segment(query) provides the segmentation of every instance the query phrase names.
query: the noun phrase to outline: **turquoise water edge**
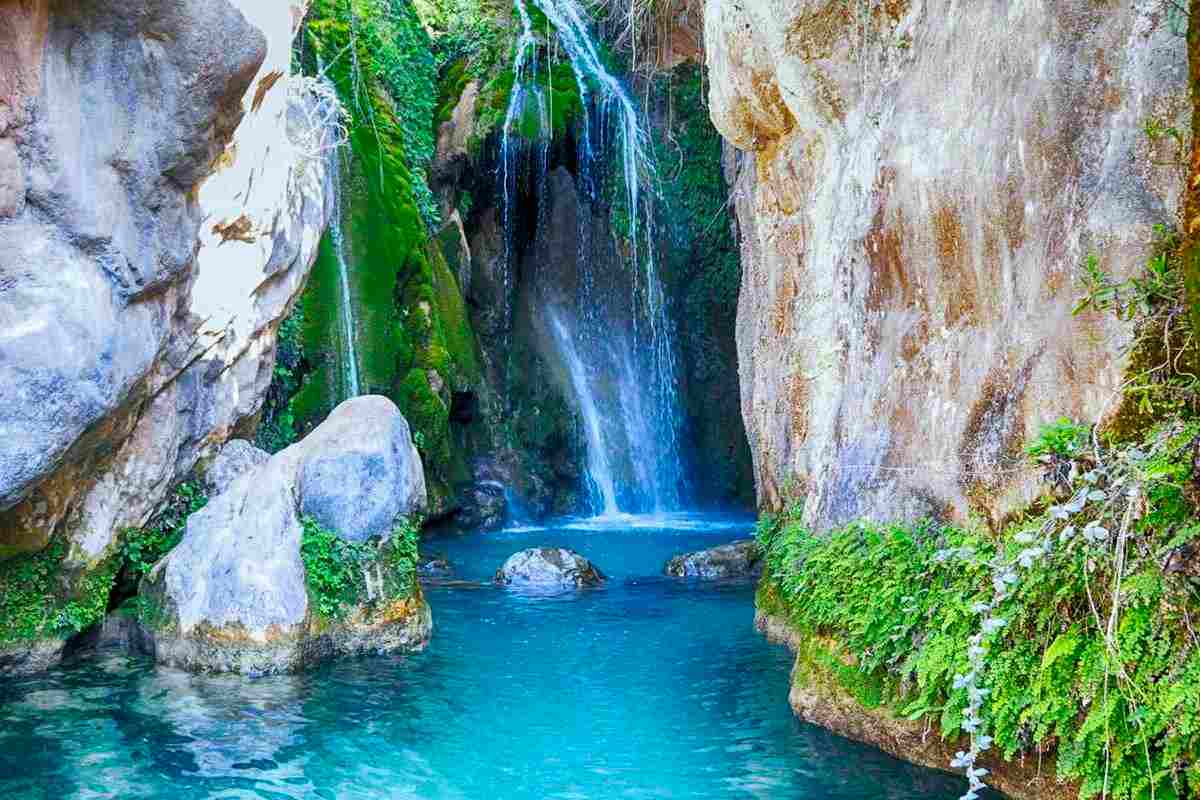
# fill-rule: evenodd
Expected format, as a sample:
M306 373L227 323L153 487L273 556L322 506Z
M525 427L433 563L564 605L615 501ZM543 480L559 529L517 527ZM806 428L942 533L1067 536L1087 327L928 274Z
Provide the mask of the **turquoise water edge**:
M461 583L426 588L436 627L427 651L407 658L377 657L338 662L305 674L254 679L195 675L155 667L148 659L112 652L35 677L0 682L0 798L88 798L319 798L345 800L373 798L803 798L817 800L955 798L966 784L951 776L911 766L795 720L787 703L791 655L753 631L753 583L686 581L660 575L666 559L750 535L752 519L722 515L672 515L575 521L433 540L424 549L447 555ZM542 545L571 547L592 560L610 578L604 587L548 596L492 587L489 579L509 554Z

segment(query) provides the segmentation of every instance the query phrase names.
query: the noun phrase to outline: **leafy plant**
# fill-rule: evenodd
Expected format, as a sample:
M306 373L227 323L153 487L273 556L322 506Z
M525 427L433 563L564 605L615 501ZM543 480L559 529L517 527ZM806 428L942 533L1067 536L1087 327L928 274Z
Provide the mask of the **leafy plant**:
M63 539L55 539L39 552L13 556L0 563L0 642L29 641L45 638L63 638L85 630L103 617L115 576L117 563L111 558L93 567L66 567L67 545Z
M1008 760L1024 753L1056 751L1059 778L1079 784L1081 797L1100 795L1125 800L1195 796L1200 790L1200 721L1180 710L1200 700L1200 647L1192 625L1200 604L1186 572L1200 572L1185 546L1199 535L1193 457L1200 435L1200 421L1174 420L1162 423L1136 444L1102 450L1095 462L1077 460L1067 501L1048 501L997 537L983 531L928 523L909 525L855 524L820 536L806 530L794 511L763 523L759 532L769 568L758 598L761 608L787 618L806 637L806 659L862 701L885 704L903 716L936 720L947 738L970 732L973 741L955 760L981 782L977 754L994 747ZM1074 440L1067 425L1045 447L1057 456L1072 451ZM845 650L827 651L830 639Z
M315 605L317 613L326 618L341 618L346 607L356 604L363 590L362 569L371 556L373 548L368 544L355 544L342 539L335 533L326 529L309 515L302 520L303 530L301 554L304 565L310 601Z
M304 564L309 598L319 616L329 619L341 619L351 607L376 600L391 600L409 596L416 588L416 566L418 558L418 536L416 524L406 519L385 538L361 543L349 542L324 527L309 515L302 519L301 557ZM382 579L382 591L379 596L372 596L367 581L368 572Z
M141 528L126 528L122 530L122 545L121 554L128 577L135 581L150 571L153 566L180 542L185 531L188 517L206 505L209 497L196 482L186 482L179 485L168 499L162 510L150 524Z

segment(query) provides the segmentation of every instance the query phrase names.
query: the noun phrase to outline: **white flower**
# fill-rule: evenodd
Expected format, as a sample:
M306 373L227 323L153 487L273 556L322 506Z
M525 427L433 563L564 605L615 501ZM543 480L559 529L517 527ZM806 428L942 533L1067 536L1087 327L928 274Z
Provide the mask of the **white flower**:
M1032 547L1026 549L1020 553L1018 560L1021 566L1027 569L1031 567L1037 559L1041 557L1044 553L1043 549L1039 547Z
M1059 537L1060 541L1064 543L1070 540L1075 534L1076 530L1074 525L1067 525L1061 532Z
M976 614L984 614L991 610L990 604L981 601L972 605L971 611Z
M1093 490L1088 493L1087 497L1089 501L1101 501L1107 499L1107 495L1105 492L1098 490Z
M1084 528L1083 533L1084 537L1090 542L1094 544L1106 541L1109 535L1109 531L1093 520Z
M984 634L989 634L997 632L1006 626L1007 622L1003 619L996 617L992 617L984 621L982 627Z
M1015 541L1020 544L1032 544L1036 537L1034 533L1030 531L1025 531L1017 534L1014 538Z
M975 741L976 748L981 752L989 750L993 742L993 738L991 736L981 735Z

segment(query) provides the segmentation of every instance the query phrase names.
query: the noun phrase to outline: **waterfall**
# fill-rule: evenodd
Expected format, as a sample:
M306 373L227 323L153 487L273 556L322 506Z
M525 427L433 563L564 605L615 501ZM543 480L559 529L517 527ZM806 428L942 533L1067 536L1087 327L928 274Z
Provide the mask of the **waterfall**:
M613 212L623 211L631 284L624 299L605 296L606 276L595 274L581 218L580 244L581 276L574 314L553 313L553 339L567 368L586 433L588 479L593 489L594 512L675 510L681 506L680 414L677 393L675 350L654 248L654 219L657 179L650 136L633 96L605 66L578 0L529 0L546 16L571 66L585 114L578 127L578 185L584 198L600 207L608 200L603 195L609 159L617 164ZM537 179L542 181L547 171L551 132L545 94L537 84L539 45L525 0L515 0L522 28L516 51L513 87L501 137L502 201L504 205L506 289L514 250L514 217L520 165L529 162L530 151L513 142L517 120L525 119L525 105L536 98L539 113ZM628 333L614 323L613 315L621 313L630 324ZM548 77L552 66L545 58Z
M576 348L570 331L556 310L549 307L547 313L578 401L588 444L588 466L587 473L593 498L593 506L606 516L618 514L621 510L617 501L614 477L603 432L603 427L597 402L586 368Z
M338 270L340 304L339 313L341 338L338 359L341 365L341 400L359 396L361 391L355 340L355 327L354 308L351 297L349 279L349 268L347 263L341 217L342 213L339 188L338 198L329 230ZM334 184L340 186L339 158L336 152L331 156L334 166Z

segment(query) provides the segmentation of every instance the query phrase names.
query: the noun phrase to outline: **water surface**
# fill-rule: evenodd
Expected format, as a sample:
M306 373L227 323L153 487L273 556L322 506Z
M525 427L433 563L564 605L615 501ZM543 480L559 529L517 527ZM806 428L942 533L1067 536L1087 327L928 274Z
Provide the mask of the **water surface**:
M556 596L533 596L496 588L430 587L436 631L427 652L407 658L367 658L337 663L304 675L263 678L201 677L155 667L144 659L112 653L34 678L0 683L0 798L228 798L361 800L380 798L758 798L815 800L957 798L965 784L949 776L910 766L795 721L786 702L791 659L785 649L767 643L752 629L752 584L707 584L662 578L661 567L671 555L747 536L750 521L729 517L674 516L578 522L435 540L425 550L447 554L462 579L486 581L509 554L532 545L568 545L592 559L611 579L606 587Z

